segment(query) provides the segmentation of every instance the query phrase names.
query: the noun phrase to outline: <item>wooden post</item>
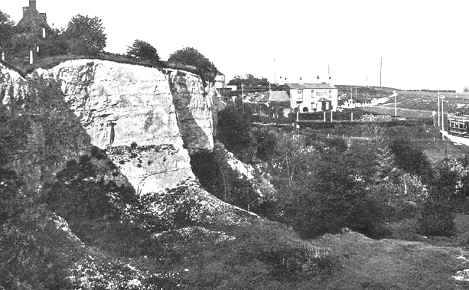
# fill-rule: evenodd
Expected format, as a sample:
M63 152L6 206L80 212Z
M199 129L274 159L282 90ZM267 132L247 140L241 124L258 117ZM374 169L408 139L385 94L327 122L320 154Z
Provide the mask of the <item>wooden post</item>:
M352 123L354 119L353 112L354 111L351 111L351 119Z
M437 110L437 118L438 128L442 127L441 126L440 121L440 96L439 91L438 89L437 100L438 105Z
M30 65L34 64L34 54L32 49L30 49Z
M444 98L441 98L441 126L443 133L445 129L444 118Z
M6 52L2 51L1 58L2 61L5 61L5 53Z
M326 113L324 110L323 115L323 119L325 124L327 122L326 119Z
M331 123L333 123L333 112L331 109Z

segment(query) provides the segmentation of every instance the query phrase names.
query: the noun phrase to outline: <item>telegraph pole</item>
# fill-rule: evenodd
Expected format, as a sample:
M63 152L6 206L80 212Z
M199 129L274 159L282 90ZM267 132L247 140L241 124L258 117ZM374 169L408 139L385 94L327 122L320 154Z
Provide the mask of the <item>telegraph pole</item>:
M381 55L380 60L379 75L379 87L382 87L382 70L383 58Z
M444 102L445 96L441 96L441 125L442 131L443 133L445 129L444 120Z
M244 103L244 86L242 82L241 83L241 95L242 107L243 113L245 112Z
M441 126L440 121L440 94L438 89L437 96L438 107L437 110L438 110L437 114L437 118L438 128L442 127Z

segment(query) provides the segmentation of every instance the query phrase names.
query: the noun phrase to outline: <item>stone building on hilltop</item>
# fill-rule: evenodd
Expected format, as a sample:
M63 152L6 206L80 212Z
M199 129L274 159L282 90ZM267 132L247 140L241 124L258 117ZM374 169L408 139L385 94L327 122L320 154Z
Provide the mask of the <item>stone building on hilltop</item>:
M29 6L23 8L23 17L19 22L16 27L19 32L33 34L40 37L45 38L48 31L50 31L50 27L47 22L47 17L46 13L40 13L37 9L37 0L29 0Z

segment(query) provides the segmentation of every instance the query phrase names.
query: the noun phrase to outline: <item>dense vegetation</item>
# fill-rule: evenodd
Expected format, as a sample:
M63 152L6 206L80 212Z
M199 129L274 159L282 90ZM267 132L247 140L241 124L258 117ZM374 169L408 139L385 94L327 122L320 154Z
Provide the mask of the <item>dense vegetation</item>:
M218 70L214 64L205 56L196 49L191 47L187 47L182 49L178 50L170 55L167 62L173 63L193 66L197 68L204 81L210 81L210 82L214 80L218 72Z
M352 129L368 139L351 141L340 135L350 133L350 129L335 128L323 130L303 129L297 132L283 129L252 128L245 113L231 106L221 113L218 128L220 140L242 160L254 164L262 164L273 177L275 186L279 193L275 203L268 204L268 210L262 208L269 218L291 225L305 237L313 237L329 232L337 232L346 227L366 234L372 237L382 237L390 234L387 224L411 218L417 221L417 232L427 235L450 235L454 233L453 214L455 208L465 197L469 187L469 179L466 172L469 168L465 160L447 160L434 167L417 143L412 143L413 138L423 138L432 134L425 125L409 127L384 127L364 125Z
M127 54L130 58L131 57L141 60L145 60L149 61L153 63L158 63L159 59L159 56L157 52L156 48L147 42L140 40L135 40L129 48L128 47Z
M12 63L21 65L25 58L29 57L29 49L35 50L36 57L45 57L68 54L94 56L103 51L106 44L106 36L104 27L101 19L97 17L93 17L78 15L73 17L64 29L48 29L46 38L29 31L24 31L14 25L7 15L0 11L0 50L6 51L7 60ZM36 52L36 44L40 49Z

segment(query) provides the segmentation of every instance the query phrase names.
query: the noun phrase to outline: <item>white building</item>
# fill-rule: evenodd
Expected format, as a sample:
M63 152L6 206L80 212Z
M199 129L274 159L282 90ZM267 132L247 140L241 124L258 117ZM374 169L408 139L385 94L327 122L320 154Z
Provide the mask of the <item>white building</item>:
M301 112L311 112L332 111L336 111L338 107L338 90L335 86L325 83L304 83L300 84L294 83L296 84L288 84L290 100L290 105L293 110L297 109Z
M216 77L215 75L214 84L215 88L225 88L226 84L225 79L225 75L223 73L219 72L218 71Z

